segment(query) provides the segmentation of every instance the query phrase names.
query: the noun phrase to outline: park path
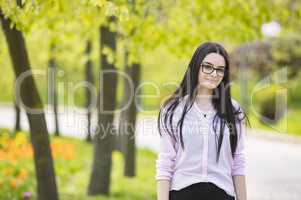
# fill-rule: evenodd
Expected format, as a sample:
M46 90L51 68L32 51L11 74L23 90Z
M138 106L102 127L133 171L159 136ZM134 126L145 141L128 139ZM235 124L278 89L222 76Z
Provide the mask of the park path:
M301 139L286 135L275 133L265 132L261 130L249 129L246 137L247 163L247 187L249 200L301 200ZM61 132L66 136L70 136L80 138L85 138L86 130L85 131L86 117L83 109L66 108L60 110L59 120ZM159 137L156 128L156 117L143 117L139 115L138 118L136 143L139 148L146 148L156 152L158 151ZM0 105L0 127L13 128L14 124L14 111L12 106L8 105ZM46 110L46 118L49 132L54 132L53 113ZM22 128L28 130L28 124L24 112L21 116ZM91 121L95 122L95 118Z

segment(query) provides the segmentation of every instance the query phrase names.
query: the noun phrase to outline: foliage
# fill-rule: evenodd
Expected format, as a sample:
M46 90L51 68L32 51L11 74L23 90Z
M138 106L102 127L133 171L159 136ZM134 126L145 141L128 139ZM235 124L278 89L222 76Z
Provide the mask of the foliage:
M284 103L285 94L282 93L284 88L282 88L278 85L271 85L271 86L267 88L262 90L256 94L256 100L260 107L260 116L258 116L262 123L268 123L275 124L284 116L286 107L284 108L282 103Z
M225 44L230 48L239 44L256 40L262 38L261 29L262 24L273 20L278 21L281 25L285 33L288 29L292 31L295 25L300 22L301 3L295 1L293 10L291 1L285 0L275 1L269 0L263 1L259 0L243 1L233 1L229 0L221 1L217 0L211 1L175 1L170 0L163 2L161 14L164 28L163 30L167 36L167 43L171 51L180 56L186 56L191 54L192 47L195 47L202 41L214 40Z
M57 78L59 85L58 95L60 104L83 106L84 87L73 93L71 88L84 79L84 64L88 58L84 53L87 39L91 40L93 44L91 56L93 64L94 75L98 76L99 50L99 27L106 25L118 32L118 43L116 56L108 48L104 48L104 53L112 58L116 57L116 64L119 71L125 65L123 57L125 46L130 50L129 62L141 62L143 67L142 74L142 81L148 81L155 85L163 84L169 81L175 82L179 81L195 48L202 42L210 40L222 43L230 50L237 46L262 39L261 28L262 23L273 21L279 22L282 28L281 35L284 38L289 34L300 35L301 20L301 2L292 0L254 0L246 1L216 0L208 1L198 0L194 1L182 0L177 1L171 0L137 0L133 1L117 0L52 0L48 1L38 0L34 1L22 0L22 7L17 7L14 0L0 0L0 7L5 16L11 18L12 24L25 34L32 69L47 69L47 63L51 53L55 56L59 72ZM3 34L0 32L0 73L6 76L0 80L0 89L7 92L0 94L1 101L12 101L14 96L13 87L13 75L10 65L9 57ZM297 60L295 55L300 55L298 45L293 45L295 40L284 40L276 46L273 56L282 62ZM174 89L175 85L161 86L162 92L158 98L145 98L142 103L156 108L159 102ZM47 103L47 80L45 71L45 76L35 76L39 90L43 97L44 103ZM299 100L299 83L294 82L294 89L290 99ZM143 87L143 94L155 93L156 89L149 87ZM117 19L115 23L108 24L107 16L113 16ZM285 50L293 46L292 54L288 55ZM55 44L55 50L50 53L49 49L51 44Z
M290 36L282 37L278 38L271 41L272 53L272 58L277 66L280 67L288 67L289 71L288 76L289 79L295 78L298 74L301 68L301 39L300 35L288 35Z

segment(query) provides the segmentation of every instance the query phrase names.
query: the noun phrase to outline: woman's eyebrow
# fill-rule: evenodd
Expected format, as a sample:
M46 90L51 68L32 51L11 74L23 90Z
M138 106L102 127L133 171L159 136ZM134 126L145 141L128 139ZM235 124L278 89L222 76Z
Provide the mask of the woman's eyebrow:
M214 65L212 63L204 61L204 63L211 65Z

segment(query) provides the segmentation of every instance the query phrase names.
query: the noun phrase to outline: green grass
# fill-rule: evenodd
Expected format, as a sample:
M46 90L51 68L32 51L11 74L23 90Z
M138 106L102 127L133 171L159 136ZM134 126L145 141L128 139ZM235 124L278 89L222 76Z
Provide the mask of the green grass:
M300 109L296 110L298 109L291 109L289 112L289 114L287 118L288 124L288 132L294 134L301 136L301 125L300 121L301 111Z
M290 109L289 107L287 114L280 119L276 124L264 124L260 122L259 117L254 114L254 112L250 112L249 117L251 125L253 128L262 129L270 131L274 131L285 134L289 134L301 137L301 122L300 124L301 109L296 107L291 107Z
M60 198L65 200L69 199L76 200L92 200L96 199L101 200L136 200L140 199L149 200L156 199L155 178L155 163L156 155L148 150L139 149L137 153L137 176L133 178L123 177L123 158L121 153L116 151L113 152L113 161L111 179L111 193L110 197L101 196L91 197L87 197L86 190L89 182L92 160L92 145L76 139L64 138L64 141L74 144L77 151L77 156L76 160L69 162L55 162L56 171L59 172L57 179L60 196Z
M89 197L86 192L90 177L93 154L93 145L84 141L78 139L67 137L56 138L52 134L50 138L52 143L55 141L61 147L52 149L54 157L54 149L56 149L56 155L54 159L57 187L59 191L60 200L132 200L156 200L155 164L156 154L146 149L138 149L136 154L137 162L136 171L137 175L133 178L123 177L123 169L124 163L122 154L117 151L113 151L113 155L110 195L108 196L100 195ZM35 200L36 180L35 181L34 163L32 159L26 159L27 169L32 172L29 178L27 189L19 192L23 195L23 192L28 191L32 194L32 200ZM73 153L70 160L66 160L66 157L59 156L67 154L68 149L71 149ZM0 134L4 132L11 132L7 129L0 129ZM22 163L18 163L19 168L24 161ZM59 148L64 149L60 152ZM0 186L0 193L2 190ZM4 163L0 163L1 166Z

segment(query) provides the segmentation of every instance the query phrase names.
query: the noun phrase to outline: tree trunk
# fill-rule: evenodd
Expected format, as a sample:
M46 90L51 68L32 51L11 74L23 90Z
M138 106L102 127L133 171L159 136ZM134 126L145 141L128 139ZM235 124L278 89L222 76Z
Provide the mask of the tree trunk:
M16 133L21 130L21 126L20 121L21 113L19 105L17 101L15 99L14 103L15 115L15 123L14 132Z
M19 106L20 106L19 102L17 100L16 96L17 94L16 89L14 89L15 95L14 107L15 111L15 125L14 132L16 133L21 130L20 118L21 116L21 111ZM22 7L22 0L17 0L16 2L19 7ZM1 9L0 11L1 13Z
M127 131L126 138L126 145L124 157L125 158L124 173L125 176L131 177L135 176L136 172L136 155L135 136L136 138L135 132L137 112L136 99L136 95L134 95L134 97L130 103L128 115ZM140 64L136 63L132 65L130 72L132 79L134 87L134 94L135 94L139 84L140 80Z
M55 44L52 43L54 42L51 42L50 47L50 57L48 65L49 67L49 78L48 82L49 88L49 102L53 110L54 114L55 131L55 135L58 136L60 136L59 126L58 117L58 105L57 101L56 82L56 76L57 72L56 65L56 61L54 55Z
M100 29L100 33L101 65L102 69L100 69L101 78L102 82L100 85L100 91L98 105L98 130L95 135L93 139L94 144L94 148L93 167L88 188L88 195L95 195L100 194L109 195L110 191L110 181L112 161L112 153L114 142L114 131L113 120L114 114L112 113L115 108L117 83L117 79L116 70L113 64L110 63L107 58L103 53L104 46L107 46L111 48L114 53L116 50L116 33L110 31L108 27L102 26ZM109 22L115 21L113 17L109 18ZM102 109L106 112L111 112L109 113L104 113Z
M25 43L22 33L14 28L10 30L10 20L5 18L0 9L0 17L7 42L13 65L14 72L17 79L16 85L20 90L16 93L16 97L20 99L20 103L24 106L29 121L31 141L33 148L35 166L37 181L38 200L58 200L58 193L55 178L55 174L48 135L47 127L43 110L43 105L37 90L31 71ZM24 75L27 75L21 84L18 82ZM39 113L32 113L31 109L39 109Z
M124 155L126 150L125 151L127 141L126 134L125 134L127 130L126 131L126 126L128 119L128 111L129 103L130 95L132 91L129 90L131 90L129 80L125 78L124 80L123 89L123 96L121 104L121 108L122 110L119 115L118 132L116 135L115 149L119 151ZM129 77L131 77L130 68L128 64L128 52L126 44L125 47L125 61L124 59L125 66L124 73Z
M86 46L86 55L88 58L88 59L85 66L85 78L87 83L90 83L90 85L94 85L93 73L92 68L92 62L90 56L91 52L92 44L91 40L88 40ZM88 89L90 88L86 88L86 100L87 118L87 135L86 140L87 142L91 142L92 139L91 134L91 125L92 107L91 105L92 101L92 96L91 92L93 92Z
M130 177L136 176L135 175L136 168L135 163L136 156L135 141L135 137L136 115L137 115L136 106L137 102L135 98L135 90L139 84L140 74L140 64L134 64L129 68L128 61L128 53L127 46L125 46L125 74L129 77L131 77L131 83L129 83L127 79L124 79L123 90L123 97L121 105L122 110L120 114L118 128L118 133L116 136L116 149L123 153L125 165L124 166L124 175ZM130 84L134 87L132 89ZM133 98L131 101L131 96Z

